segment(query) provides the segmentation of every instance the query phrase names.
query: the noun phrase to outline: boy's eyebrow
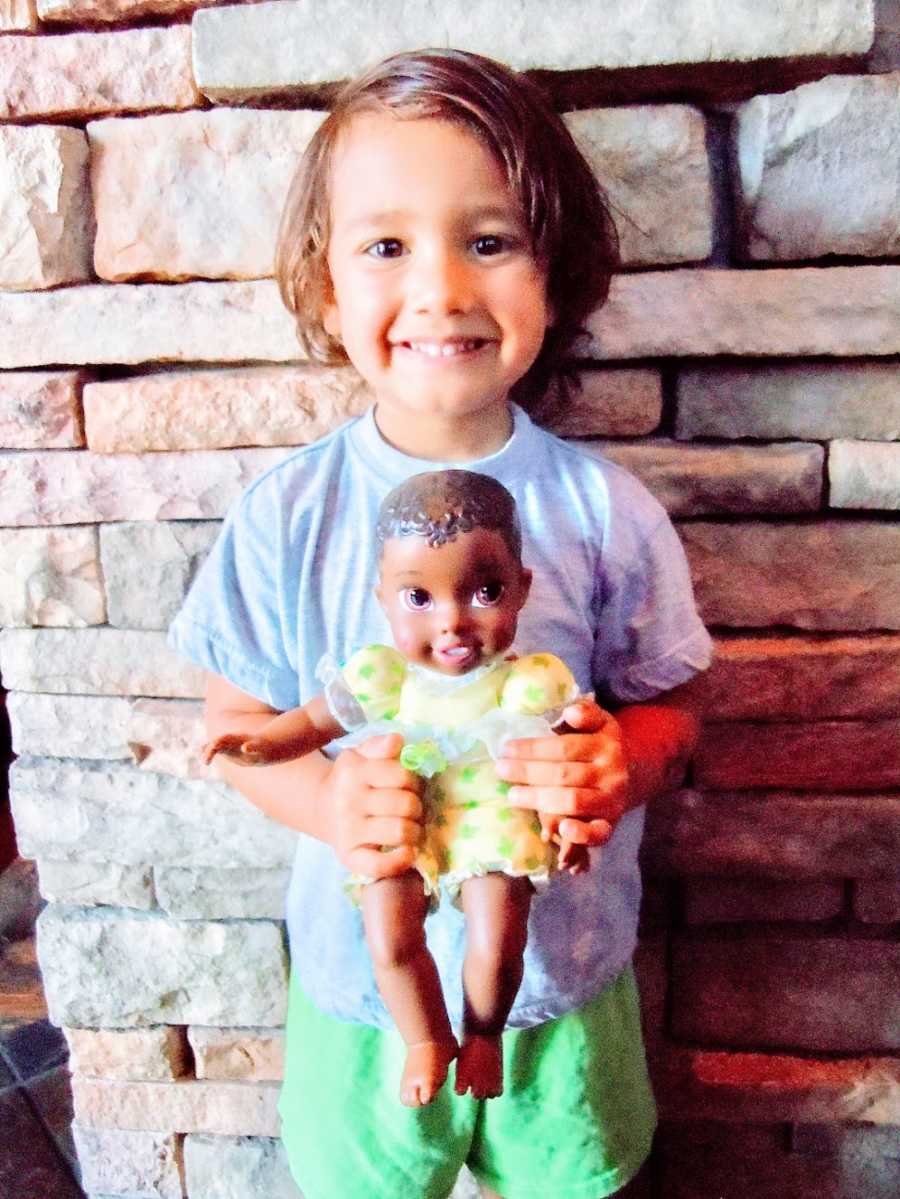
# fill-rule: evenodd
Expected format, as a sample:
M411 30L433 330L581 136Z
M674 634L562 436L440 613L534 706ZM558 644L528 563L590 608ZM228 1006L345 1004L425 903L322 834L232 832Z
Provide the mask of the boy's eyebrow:
M490 219L511 220L518 224L524 224L524 217L517 204L511 202L507 204L486 204L464 209L463 215L466 220L478 221ZM389 226L395 222L399 223L413 215L410 211L397 208L370 212L366 212L347 222L345 228L351 232L372 227Z

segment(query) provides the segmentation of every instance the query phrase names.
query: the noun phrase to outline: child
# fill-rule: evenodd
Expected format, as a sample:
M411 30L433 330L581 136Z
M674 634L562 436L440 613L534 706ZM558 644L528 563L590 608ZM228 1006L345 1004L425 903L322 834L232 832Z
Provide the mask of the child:
M412 867L423 832L419 781L399 763L400 736L374 738L331 759L319 753L251 771L225 761L222 773L262 810L301 832L287 903L292 969L282 1115L284 1144L305 1199L445 1199L464 1161L490 1194L509 1199L601 1199L628 1184L649 1152L654 1123L631 968L640 892L637 858L645 802L677 782L697 732L682 687L709 662L710 642L695 611L684 555L661 507L627 473L541 431L517 402L538 404L589 313L606 298L615 239L595 180L564 126L533 85L489 60L449 50L396 56L344 87L304 156L282 220L277 269L284 298L297 317L301 338L317 361L351 360L374 392L375 408L257 479L233 511L172 629L173 645L208 669L207 718L209 735L258 730L318 692L314 669L324 651L344 662L358 646L386 640L387 624L372 593L378 565L368 532L384 494L413 474L460 462L503 483L516 499L533 583L517 634L520 646L550 649L571 666L580 691L598 690L617 716L583 701L564 710L571 733L509 743L496 767L513 804L559 817L560 836L604 850L587 873L555 879L531 911L523 978L504 1033L504 1094L487 1104L444 1088L427 1107L408 1110L395 1102L404 1051L377 991L359 917L342 895L347 871L374 879L400 875ZM428 936L454 1027L462 1017L463 918L450 904L428 919Z
M552 655L532 655L514 662L507 656L532 578L521 562L521 537L512 496L493 478L453 469L416 475L386 496L375 532L380 552L378 597L400 650L374 645L356 652L342 671L326 663L327 692L269 722L250 739L238 731L221 735L206 747L206 761L221 753L245 765L263 765L304 756L352 730L357 742L379 731L399 731L406 741L400 763L425 777L426 838L412 871L352 888L359 896L379 989L407 1047L400 1099L410 1107L429 1103L445 1081L450 1062L458 1055L456 1091L484 1099L502 1093L501 1035L521 977L531 895L535 886L546 884L557 857L534 814L509 806L488 752L508 738L550 734L545 712L557 719L579 691L567 667ZM425 944L424 919L441 881L473 927L463 967L464 1013L462 1047L456 1046L434 962ZM565 845L560 862L576 874L586 864L572 846Z

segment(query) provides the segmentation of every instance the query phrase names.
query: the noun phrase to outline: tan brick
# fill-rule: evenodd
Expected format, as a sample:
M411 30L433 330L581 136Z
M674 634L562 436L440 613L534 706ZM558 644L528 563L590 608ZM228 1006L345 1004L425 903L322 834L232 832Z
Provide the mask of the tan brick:
M203 450L232 447L301 445L315 440L365 409L371 401L354 370L304 366L290 367L252 367L213 371L169 372L88 385L83 393L88 444L95 452L112 453L177 450Z
M900 786L900 719L872 721L822 721L811 723L707 723L694 762L696 780L700 786L723 789L735 788L780 787L822 791L875 790Z
M100 551L107 597L109 625L119 628L166 630L181 607L189 586L206 557L219 531L219 522L167 521L138 521L103 525L100 529ZM141 588L135 588L134 567L136 562L141 562Z
M144 111L154 109L183 109L195 106L199 99L191 71L191 31L186 25L105 33L76 33L57 36L26 37L11 36L0 39L0 118L95 115L119 111Z
M644 443L591 442L593 450L624 467L640 479L674 517L716 513L794 512L815 511L819 507L824 466L824 452L820 446L798 443L761 447L686 445L660 439L654 439Z
M188 1031L188 1038L194 1055L196 1075L199 1079L225 1079L260 1082L265 1081L279 1082L283 1079L284 1035L283 1030L263 1029L224 1029L193 1026Z
M798 356L817 355L836 356L896 354L900 349L900 267L867 265L855 267L809 268L738 271L709 269L646 272L616 277L607 306L594 313L586 324L593 338L584 356L608 359L693 355Z
M713 664L700 681L705 709L718 720L814 720L839 717L874 718L900 715L900 635L815 637L799 635L788 637L717 637Z
M74 448L84 445L81 414L80 394L84 373L76 371L31 371L27 372L4 372L0 377L0 447L18 449L53 449Z
M840 915L843 907L843 883L836 881L801 883L751 879L701 878L687 881L685 895L685 916L689 924L785 921L820 921Z
M757 96L738 109L735 128L741 219L748 258L759 260L808 260L831 254L888 257L900 254L900 228L895 217L900 198L896 167L900 154L900 74L876 76L834 76L809 83L785 94Z
M877 878L894 871L900 856L900 799L894 795L856 796L849 795L807 796L777 792L758 794L739 793L718 795L686 790L649 809L647 833L643 853L655 872L794 881L805 879Z
M71 1082L77 1122L83 1127L100 1128L146 1129L167 1132L274 1137L280 1134L277 1100L280 1088L277 1084L222 1081L187 1080L172 1082L146 1082L84 1078L76 1075Z
M94 1129L77 1125L73 1129L82 1175L82 1185L93 1195L103 1192L119 1195L152 1196L156 1199L181 1199L183 1193L181 1184L182 1148L176 1135L154 1131L130 1131L118 1129Z
M9 627L49 626L78 628L101 624L107 619L96 532L90 528L54 528L50 529L0 529L0 624Z
M853 901L854 914L861 920L867 923L886 924L900 922L900 877L875 878L857 881L854 886Z
M37 27L37 13L34 0L0 0L0 31L34 31Z
M68 1028L64 1030L69 1048L71 1070L79 1075L96 1078L159 1081L171 1081L189 1074L190 1056L185 1029L181 1027L160 1025L155 1027L118 1030L102 1029Z
M227 0L37 0L37 8L42 19L70 23L93 23L118 22L150 15L186 14L198 8L229 2Z
M659 426L662 413L662 383L659 371L646 368L607 369L581 370L578 377L580 389L562 404L551 395L547 408L538 414L540 423L561 437L620 436L638 436L651 433Z
M162 115L133 120L104 120L87 126L91 149L91 177L97 221L95 264L99 277L120 282L131 278L177 280L194 277L249 279L272 276L278 226L287 191L300 156L324 115L320 112L216 109L209 111Z
M287 456L287 449L257 449L147 455L103 455L85 451L61 452L27 452L0 458L0 522L14 527L133 520L199 519L220 518L253 479Z
M672 972L673 1030L676 1036L696 1043L748 1047L793 1047L814 1052L856 1053L900 1049L900 946L886 941L855 941L832 938L802 939L788 936L716 940L691 935L675 943Z
M679 529L691 566L697 598L702 615L708 624L738 627L792 626L810 630L900 630L900 526L871 520L824 520L813 523L782 523L744 522L725 525L698 521L682 524Z
M900 510L900 444L875 443L858 441L837 440L831 443L828 456L829 499L832 506L838 508Z
M0 293L0 368L67 364L135 364L149 362L288 362L302 359L292 319L281 303L273 280L254 282L159 284L73 287L36 293Z
M900 438L900 366L894 363L859 363L833 362L817 363L714 365L681 370L678 377L677 436L681 438L703 437L776 439L803 437L826 440L840 437L889 441Z

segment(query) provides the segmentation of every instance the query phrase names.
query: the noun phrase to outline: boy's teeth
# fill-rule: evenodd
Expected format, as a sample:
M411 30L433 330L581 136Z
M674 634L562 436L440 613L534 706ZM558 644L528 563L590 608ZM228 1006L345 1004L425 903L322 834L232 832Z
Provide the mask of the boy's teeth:
M456 354L473 350L481 343L475 339L471 340L441 343L427 342L411 342L407 343L410 349L435 358L452 356Z

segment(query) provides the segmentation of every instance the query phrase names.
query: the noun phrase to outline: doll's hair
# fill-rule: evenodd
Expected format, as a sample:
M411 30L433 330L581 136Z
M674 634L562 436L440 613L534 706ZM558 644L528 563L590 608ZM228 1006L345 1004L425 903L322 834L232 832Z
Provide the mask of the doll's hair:
M387 541L400 537L415 536L423 538L430 547L437 548L478 527L499 532L516 562L521 565L521 533L515 502L507 489L492 477L465 470L447 469L416 474L388 493L380 507L376 527L376 540L379 559Z
M606 300L612 274L618 265L618 238L603 190L568 129L536 82L484 56L450 49L429 49L392 56L341 87L330 113L310 140L291 185L280 224L275 269L282 300L295 317L299 341L312 361L334 365L349 361L341 343L326 332L322 319L331 288L327 259L330 234L330 167L339 138L356 116L365 113L389 114L400 120L432 118L453 122L477 137L497 161L524 215L535 257L544 269L552 321L536 361L512 390L511 397L526 407L539 403L552 379L557 376L565 392L573 374L568 358L589 314Z

